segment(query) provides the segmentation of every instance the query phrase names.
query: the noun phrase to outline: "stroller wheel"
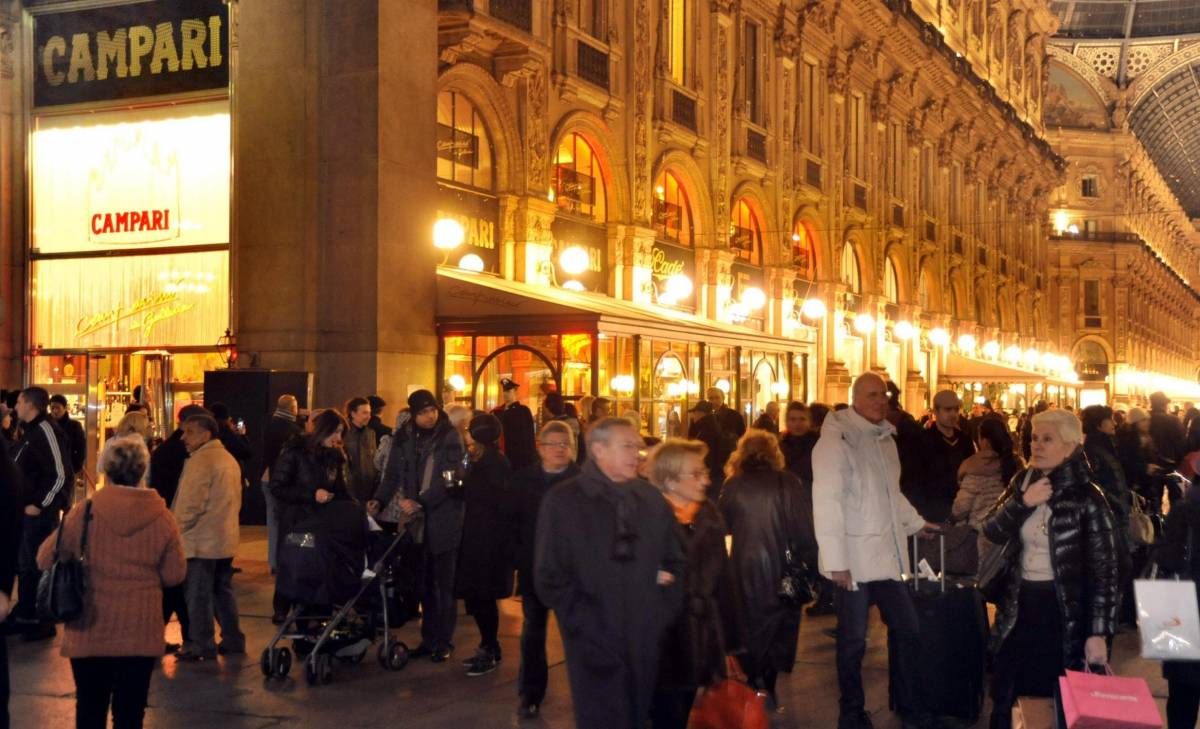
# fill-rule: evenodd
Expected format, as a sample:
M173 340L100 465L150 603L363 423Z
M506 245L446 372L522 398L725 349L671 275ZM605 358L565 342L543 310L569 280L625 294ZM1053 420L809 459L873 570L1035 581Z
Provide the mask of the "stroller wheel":
M269 648L265 648L262 652L260 659L260 668L263 675L268 678L272 676L274 672L272 650Z
M404 668L409 661L409 655L407 646L401 641L391 642L390 646L381 645L379 651L379 661L381 665L385 670L398 671Z
M290 670L292 662L292 653L288 648L284 647L277 650L273 674L280 679L286 678Z
M333 678L332 661L329 654L321 653L310 657L305 663L305 675L307 683L311 686L330 684Z

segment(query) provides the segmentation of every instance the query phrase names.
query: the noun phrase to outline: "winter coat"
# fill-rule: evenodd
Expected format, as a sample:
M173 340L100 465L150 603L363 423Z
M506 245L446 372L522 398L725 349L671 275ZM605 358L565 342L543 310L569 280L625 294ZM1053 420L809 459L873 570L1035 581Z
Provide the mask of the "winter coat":
M1176 469L1186 454L1186 434L1180 420L1171 414L1164 412L1152 412L1150 419L1149 433L1152 441L1158 464L1168 471Z
M1002 465L1000 456L992 451L978 451L960 465L958 472L959 488L953 504L952 515L955 521L966 519L968 524L977 531L981 531L985 517L996 505L1005 490L1006 484L1002 477Z
M1118 431L1116 442L1117 453L1126 481L1127 486L1135 493L1144 492L1150 481L1147 469L1151 456L1150 452L1152 448L1148 436L1144 439L1135 426L1127 424Z
M786 468L800 479L807 488L811 489L813 477L812 468L812 452L819 438L819 433L810 431L800 436L788 434L783 435L780 440L780 447L785 459Z
M26 503L24 492L24 483L9 453L10 446L0 437L0 591L11 597L18 563L22 531L23 509Z
M517 570L517 592L522 596L536 595L534 580L534 557L539 510L544 496L556 484L576 476L581 472L578 465L571 463L561 472L552 474L545 472L540 462L513 473L509 488L515 505L513 530L515 537L513 548L515 566Z
M538 462L535 440L535 423L532 413L528 407L518 402L502 405L493 412L501 422L503 433L503 451L512 467L517 470Z
M456 474L455 480L463 473L462 463L465 453L461 437L444 412L439 411L438 419L433 428L427 431L417 428L413 420L407 419L393 431L387 465L373 498L385 509L398 489L405 497L421 503L424 522L423 541L429 551L436 555L457 549L461 541L464 506L460 488L449 489L443 474L448 471ZM434 458L429 488L424 494L420 492L428 458Z
M1092 479L1103 491L1113 512L1117 524L1126 524L1131 507L1131 494L1122 468L1116 452L1116 445L1112 436L1098 432L1085 435L1084 451L1092 473Z
M1161 570L1184 580L1191 580L1196 586L1198 599L1200 599L1200 561L1195 554L1195 550L1200 547L1200 489L1188 489L1184 499L1179 500L1171 509L1166 521L1163 536L1155 546L1155 557ZM1196 686L1200 685L1200 661L1163 661L1163 678Z
M684 608L665 633L656 688L671 690L689 690L713 685L726 676L724 656L744 652L747 638L740 587L726 553L725 541L726 525L717 507L705 500L689 525L676 522L676 533L686 558L684 577Z
M590 459L577 477L555 485L544 498L538 522L535 562L535 581L538 597L557 614L564 644L577 729L641 729L648 718L652 693L657 675L661 637L681 606L684 559L671 510L657 489L640 480L614 484ZM659 570L675 576L671 585L658 585Z
M813 508L822 575L849 570L854 581L898 580L910 571L906 539L923 528L925 521L899 490L900 465L894 438L895 428L885 421L874 425L851 408L828 414L813 454Z
M54 420L66 437L69 448L69 460L72 472L77 475L85 465L87 453L87 441L83 425L68 414Z
M515 534L514 516L515 504L509 485L511 470L507 459L495 446L485 448L481 455L468 466L463 487L465 510L456 579L456 596L463 599L494 600L510 597L513 589L512 545Z
M768 669L790 672L795 659L800 623L800 610L780 604L778 593L783 571L784 551L791 545L794 557L803 561L810 569L816 567L817 557L810 502L800 481L788 471L776 471L760 464L750 464L750 468L727 482L721 496L720 508L732 537L731 561L735 578L741 589L745 619L748 630L748 670L760 675Z
M349 499L347 468L344 455L339 449L322 447L310 448L302 436L291 440L284 447L271 471L269 489L276 502L279 538L283 538L289 530L315 513L321 505L316 501L316 491L322 489L334 494L335 499Z
M688 439L702 441L709 449L704 460L710 474L710 484L707 497L714 500L719 496L724 479L724 467L732 452L736 439L726 432L715 415L708 414L693 422L689 428Z
M384 438L392 435L392 429L384 424L378 415L372 415L368 422L367 427L375 433L377 444L382 444Z
M975 452L974 446L967 434L957 429L948 441L936 425L907 440L912 450L906 457L902 477L904 495L928 522L944 522L950 517L958 486L958 471L961 464Z
M73 479L70 461L70 447L66 436L50 417L42 414L23 426L23 437L15 449L14 461L25 482L27 503L41 509L52 508L64 508L69 504Z
M190 454L185 464L172 508L182 537L184 553L187 558L218 559L235 557L239 544L239 515L242 494L240 466L218 439L211 439Z
M96 492L91 501L92 507L85 558L88 588L82 617L64 626L61 654L69 658L127 656L161 656L163 644L162 589L180 584L186 576L186 561L179 531L163 499L152 490L111 485ZM61 559L78 556L86 504L79 504L64 518ZM37 555L38 568L47 569L53 563L57 529L42 543Z
M1081 448L1048 474L1053 490L1049 503L1051 512L1048 522L1051 563L1063 631L1063 658L1065 667L1078 667L1082 664L1086 638L1114 635L1119 594L1115 528L1111 511L1102 490L1091 482L1090 471ZM984 534L995 544L1002 545L1013 539L1020 540L1020 527L1036 510L1024 504L1019 493L1026 474L1020 471L1012 480L995 512L984 523ZM1016 623L1020 582L1021 549L1016 549L1012 557L1015 563L993 626L993 647L998 650Z
M375 432L368 427L357 428L350 426L343 439L343 444L347 460L349 478L347 485L350 495L360 503L364 504L373 497L378 481L378 472L375 465L375 459L377 447Z
M263 457L262 463L263 471L260 475L260 480L270 480L270 472L278 459L285 445L294 438L300 436L302 432L301 428L294 417L286 417L276 412L269 420L264 432Z
M747 428L745 420L741 414L736 410L726 405L722 405L714 414L721 428L731 439L734 444L745 432Z

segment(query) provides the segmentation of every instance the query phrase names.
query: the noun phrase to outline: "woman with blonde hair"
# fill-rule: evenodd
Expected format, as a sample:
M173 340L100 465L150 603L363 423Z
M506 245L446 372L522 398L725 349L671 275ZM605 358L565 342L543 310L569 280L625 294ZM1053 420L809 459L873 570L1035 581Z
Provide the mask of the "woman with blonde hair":
M800 609L783 604L778 597L787 551L810 568L816 565L816 546L811 501L799 479L785 469L785 462L776 437L767 431L751 428L742 436L725 469L727 479L721 492L720 507L732 537L731 560L737 582L741 585L743 610L749 632L745 672L756 687L767 692L775 702L775 683L778 672L790 672L794 663L800 626Z
M148 416L144 411L128 411L121 419L115 428L114 437L122 437L130 435L137 435L143 438L149 448L153 440L153 429Z

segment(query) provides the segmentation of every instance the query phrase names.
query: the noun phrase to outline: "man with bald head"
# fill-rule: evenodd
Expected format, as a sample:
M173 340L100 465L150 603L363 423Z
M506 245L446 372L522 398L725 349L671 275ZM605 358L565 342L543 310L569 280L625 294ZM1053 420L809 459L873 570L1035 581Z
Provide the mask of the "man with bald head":
M944 390L936 393L933 402L934 424L911 443L915 452L905 460L905 470L902 476L902 489L904 494L924 518L932 522L944 522L950 518L952 507L958 488L958 471L961 464L975 452L975 447L970 437L958 427L962 402L953 391Z
M865 651L869 607L876 604L889 630L889 644L897 651L892 660L898 668L894 682L896 705L905 729L927 726L929 718L916 693L914 681L919 629L912 598L901 580L910 570L906 542L910 535L933 530L900 491L900 463L894 437L897 430L887 421L888 399L885 381L873 373L864 373L854 383L851 408L828 414L813 454L813 490L815 529L820 550L819 571L835 583L837 615L837 670L840 695L838 729L870 729L874 726L866 710L861 670Z

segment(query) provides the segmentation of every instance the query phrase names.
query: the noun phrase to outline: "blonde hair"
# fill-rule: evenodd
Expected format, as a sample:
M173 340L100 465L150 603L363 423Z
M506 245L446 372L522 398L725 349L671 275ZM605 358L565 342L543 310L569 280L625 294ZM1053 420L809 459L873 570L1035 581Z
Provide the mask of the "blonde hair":
M784 469L785 461L779 446L777 437L765 430L749 428L739 441L736 449L725 465L726 478L732 478L743 475L747 470L765 467L778 471Z
M107 476L112 483L123 486L138 486L147 472L149 461L149 453L143 438L135 434L122 437L115 437L108 440L99 460L99 466L102 473Z
M148 441L153 437L153 432L147 414L141 411L133 411L125 414L116 426L114 433L116 437L122 437L132 435L137 435Z
M703 459L708 455L708 446L701 441L676 438L668 438L653 448L648 457L648 471L650 481L661 490L665 490L668 480L678 479L688 457L693 455Z
M1083 443L1084 436L1081 422L1077 416L1071 412L1063 409L1049 409L1033 416L1031 423L1035 427L1039 424L1054 427L1063 441L1078 445Z
M587 422L591 417L591 412L592 404L596 398L590 395L585 395L578 400L578 416L581 422Z

